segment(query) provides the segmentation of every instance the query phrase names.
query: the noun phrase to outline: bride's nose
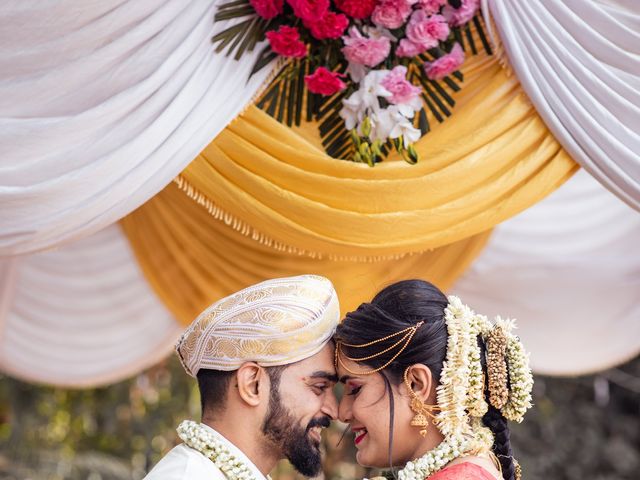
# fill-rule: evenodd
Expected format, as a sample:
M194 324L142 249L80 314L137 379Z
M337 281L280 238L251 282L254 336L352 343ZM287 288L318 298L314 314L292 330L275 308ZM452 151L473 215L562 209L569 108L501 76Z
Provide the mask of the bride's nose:
M339 402L338 409L338 418L341 422L346 423L350 423L352 420L352 415L351 406L352 400L351 402L347 395L343 395Z

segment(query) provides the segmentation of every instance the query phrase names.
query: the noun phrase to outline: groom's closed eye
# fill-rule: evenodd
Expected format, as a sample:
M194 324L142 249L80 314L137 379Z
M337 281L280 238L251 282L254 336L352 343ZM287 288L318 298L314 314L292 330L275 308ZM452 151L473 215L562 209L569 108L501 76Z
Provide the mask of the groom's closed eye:
M320 395L326 392L326 390L331 388L337 382L338 378L336 374L334 373L323 371L316 371L309 376L308 383L316 395Z

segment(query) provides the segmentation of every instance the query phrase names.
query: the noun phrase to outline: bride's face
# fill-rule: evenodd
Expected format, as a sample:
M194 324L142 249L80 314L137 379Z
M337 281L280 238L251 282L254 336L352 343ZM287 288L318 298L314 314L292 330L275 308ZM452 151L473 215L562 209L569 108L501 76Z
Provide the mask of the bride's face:
M355 436L354 440L357 451L356 460L360 465L382 468L389 468L390 395L380 374L356 375L339 366L337 375L345 385L344 393L339 405L339 420L349 424ZM404 386L395 386L391 384L391 393L393 400L394 417L393 426L393 444L391 458L393 465L403 465L408 461L416 457L417 453L425 439L420 436L416 428L409 425L414 414L410 410L410 400ZM367 370L367 367L345 359L343 361L350 370L357 371Z

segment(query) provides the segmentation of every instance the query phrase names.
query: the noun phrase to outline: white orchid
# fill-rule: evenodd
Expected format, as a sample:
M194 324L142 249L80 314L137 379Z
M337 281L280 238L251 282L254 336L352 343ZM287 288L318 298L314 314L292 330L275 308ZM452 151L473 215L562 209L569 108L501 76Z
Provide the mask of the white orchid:
M418 140L421 136L420 130L415 128L410 120L413 115L413 110L408 110L410 117L405 116L403 112L407 111L399 105L393 105L378 111L370 115L372 129L371 139L385 141L389 138L398 138L403 135L405 149L410 144Z
M380 110L379 96L385 98L391 96L390 92L380 85L380 82L389 71L383 70L375 70L370 72L365 76L360 84L360 89L342 101L343 107L340 112L340 117L345 120L345 126L347 130L351 130L357 125L361 123L364 117Z
M387 98L392 96L392 93L385 89L381 84L382 79L387 75L388 70L373 70L366 75L360 85L359 94L360 92L363 105L367 108L375 112L380 109L379 97Z
M400 119L394 126L389 135L390 138L397 138L402 136L404 141L404 147L407 148L411 144L415 142L420 139L421 135L421 131L413 126L413 124L404 116L400 115Z

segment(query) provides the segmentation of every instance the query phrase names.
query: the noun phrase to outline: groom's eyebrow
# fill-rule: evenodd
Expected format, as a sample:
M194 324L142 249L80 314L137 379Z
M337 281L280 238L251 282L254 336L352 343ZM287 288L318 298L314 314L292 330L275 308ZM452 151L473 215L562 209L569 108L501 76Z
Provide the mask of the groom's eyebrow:
M331 373L326 371L316 371L311 374L310 377L315 378L323 378L335 383L338 381L338 377L335 373Z

